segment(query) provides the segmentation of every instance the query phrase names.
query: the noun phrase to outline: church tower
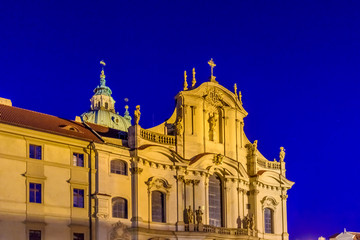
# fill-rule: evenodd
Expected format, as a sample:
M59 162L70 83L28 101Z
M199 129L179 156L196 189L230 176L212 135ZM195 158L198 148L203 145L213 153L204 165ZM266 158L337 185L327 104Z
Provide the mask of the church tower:
M112 96L112 92L110 88L106 86L106 82L104 70L105 63L102 61L99 63L103 65L102 70L100 76L100 84L94 90L94 94L90 100L91 104L91 109L81 115L83 121L105 126L111 128L116 129L127 132L128 129L131 125L131 117L128 111L128 106L125 106L125 111L124 116L119 115L115 110L115 101Z

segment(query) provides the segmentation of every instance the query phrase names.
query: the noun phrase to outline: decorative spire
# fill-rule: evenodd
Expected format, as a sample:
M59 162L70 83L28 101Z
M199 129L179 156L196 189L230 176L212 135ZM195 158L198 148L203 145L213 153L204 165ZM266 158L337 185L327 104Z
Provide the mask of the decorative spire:
M129 119L127 120L131 120L132 119L130 115L128 110L129 106L127 105L125 105L125 109L124 118Z
M187 77L186 71L184 71L184 81L183 88L184 92L186 90L188 90Z
M192 88L195 87L196 82L195 73L196 75L195 68L193 68L192 71L192 77L193 75L192 82Z
M105 78L104 70L104 66L106 66L105 62L104 61L100 61L100 64L103 66L101 71L100 78L101 86L105 86L106 81Z
M208 63L211 68L211 71L210 82L218 83L216 80L216 78L213 74L213 69L216 65L213 60L212 57L211 59Z
M241 91L239 91L239 95L238 95L240 103L242 104L242 95Z
M235 82L234 87L234 93L237 99L238 96L237 91L237 85Z

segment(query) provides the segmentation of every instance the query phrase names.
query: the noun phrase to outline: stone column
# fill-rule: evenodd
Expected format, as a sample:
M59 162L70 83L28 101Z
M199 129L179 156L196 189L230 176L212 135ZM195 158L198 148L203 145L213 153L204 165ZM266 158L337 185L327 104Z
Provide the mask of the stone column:
M185 230L184 221L184 198L185 198L184 191L184 176L182 175L176 175L178 176L174 176L176 180L177 194L177 216L176 231L183 231Z
M287 240L289 239L289 235L287 231L287 199L288 195L286 193L281 195L281 199L282 215L282 240Z
M205 218L204 220L205 224L209 224L209 183L208 185L209 181L208 174L204 174L204 178L205 192L204 190L205 196L204 195L205 199Z
M253 213L255 217L254 222L254 227L253 227L256 232L259 232L258 225L258 221L260 221L262 214L261 208L259 211L258 204L258 198L259 190L255 189L251 191L251 193L253 196L254 209Z
M139 227L139 222L143 220L142 219L139 215L138 211L139 199L139 191L138 187L139 183L139 176L143 170L143 169L138 167L138 163L137 160L133 160L131 164L132 166L130 169L131 173L132 193L132 216L131 220L132 224L132 227Z
M227 227L230 228L236 228L237 226L237 221L239 209L238 210L239 204L239 200L237 192L237 184L235 181L235 179L231 179L231 181L228 181L227 188L228 197L227 198L228 203L227 212L228 216L227 217Z
M245 213L244 193L244 189L237 187L238 207L238 214L237 223L237 227L241 227L243 226L242 221L244 219Z

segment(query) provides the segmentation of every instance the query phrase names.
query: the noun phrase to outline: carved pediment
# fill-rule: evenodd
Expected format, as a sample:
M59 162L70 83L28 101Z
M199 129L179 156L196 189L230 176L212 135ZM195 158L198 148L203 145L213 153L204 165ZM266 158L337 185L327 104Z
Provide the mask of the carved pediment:
M276 201L273 197L267 196L265 197L261 200L261 201L263 208L270 208L275 210L277 205L280 203Z
M153 176L154 177L150 177L145 183L148 187L149 190L155 189L159 190L161 189L167 192L169 192L170 187L171 189L171 184L169 184L167 180L162 178L156 178Z

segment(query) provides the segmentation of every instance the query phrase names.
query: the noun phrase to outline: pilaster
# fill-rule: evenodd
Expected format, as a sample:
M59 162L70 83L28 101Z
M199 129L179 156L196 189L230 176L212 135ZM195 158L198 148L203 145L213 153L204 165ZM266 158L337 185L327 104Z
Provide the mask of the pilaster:
M282 240L287 240L289 239L289 235L287 231L287 201L288 195L286 193L279 196L281 197L282 211L282 227L283 225L282 232Z
M183 231L185 230L184 219L184 196L184 176L182 175L177 175L175 176L174 176L176 180L177 194L177 215L176 230L179 231Z
M131 220L132 224L132 227L139 227L139 222L143 221L142 220L142 219L139 215L138 206L139 208L139 187L138 189L139 183L139 175L142 173L143 169L138 167L138 162L136 158L132 161L130 170L131 174L132 190L132 216Z

